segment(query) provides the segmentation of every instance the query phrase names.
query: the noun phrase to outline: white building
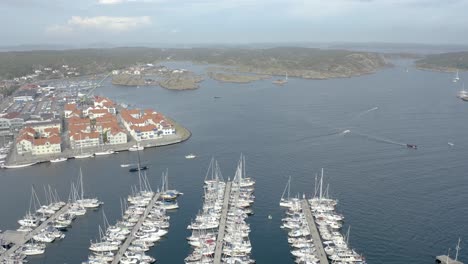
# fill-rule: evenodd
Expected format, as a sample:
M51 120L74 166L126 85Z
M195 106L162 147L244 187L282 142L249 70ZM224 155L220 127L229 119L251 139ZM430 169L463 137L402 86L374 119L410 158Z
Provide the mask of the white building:
M107 143L112 145L117 144L123 144L127 143L127 134L123 131L120 129L111 129L106 132L107 138Z

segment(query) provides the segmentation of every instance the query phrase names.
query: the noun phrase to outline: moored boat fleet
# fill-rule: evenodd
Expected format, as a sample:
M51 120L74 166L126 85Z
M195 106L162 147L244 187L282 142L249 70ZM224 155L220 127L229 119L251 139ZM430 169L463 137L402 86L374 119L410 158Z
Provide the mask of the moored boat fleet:
M5 252L6 256L2 256L2 263L13 263L17 264L26 262L25 257L27 256L44 254L47 244L65 238L64 232L71 226L76 217L86 214L87 210L99 207L102 203L97 198L85 198L84 195L82 174L79 179L78 184L72 184L69 200L67 203L61 201L56 191L49 186L44 188L46 199L45 205L41 205L37 194L33 186L31 197L29 210L23 218L17 221L20 226L16 231L23 234L24 243L18 242L18 248L12 252ZM15 245L9 245L10 248Z
M181 193L177 191L168 189L167 180L167 174L163 174L163 181L165 186L161 192L153 192L146 176L139 174L139 187L135 187L132 191L132 194L127 197L127 201L121 202L122 214L122 219L113 225L109 225L104 215L104 230L99 227L99 240L92 242L89 248L91 252L87 261L82 264L94 264L117 263L126 264L149 263L153 263L157 260L151 256L144 254L158 241L168 233L169 223L170 216L166 215L167 210L178 208L176 199Z
M329 262L332 263L362 264L366 263L365 258L354 250L349 245L349 228L346 237L340 231L343 225L344 216L335 211L338 201L334 199L328 198L328 188L323 192L323 169L320 179L320 184L316 188L313 198L309 199L288 196L292 179L289 179L282 197L280 201L280 206L286 208L286 215L282 220L282 227L288 231L288 241L291 247L291 253L294 257L296 263L303 264L321 263L319 255L320 253L316 243L321 243L323 249ZM316 223L308 223L301 204L305 200L312 214L312 220ZM309 224L315 224L319 234L320 241L314 241ZM284 196L287 191L287 197Z
M187 239L193 250L191 254L185 259L185 264L226 263L236 263L240 264L255 263L251 256L252 247L249 239L250 227L245 220L253 212L250 207L253 203L255 198L253 194L254 190L255 181L249 177L245 177L245 159L242 155L234 177L232 182L224 182L217 162L213 160L210 165L204 185L204 201L202 209L196 217L187 228L193 232Z

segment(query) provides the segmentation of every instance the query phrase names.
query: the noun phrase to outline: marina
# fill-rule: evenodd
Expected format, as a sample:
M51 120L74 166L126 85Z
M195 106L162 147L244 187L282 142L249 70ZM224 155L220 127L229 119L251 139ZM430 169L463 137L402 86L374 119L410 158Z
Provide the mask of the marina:
M315 192L313 197L307 200L304 194L302 199L290 197L291 177L288 181L280 201L280 206L287 208L286 216L283 220L282 228L288 230L288 241L292 249L291 252L296 259L296 263L318 263L322 264L335 263L347 263L366 264L365 258L354 251L349 245L349 226L348 232L345 237L340 233L343 223L344 217L334 211L337 204L337 200L328 198L329 187L323 190L323 168L318 185L316 176L315 183ZM285 197L286 190L288 195Z
M214 264L219 264L221 263L222 251L224 242L224 237L225 233L227 216L229 203L229 199L231 191L231 188L232 182L227 182L225 188L225 192L223 205L221 214L221 218L219 226L218 236L217 237L215 250L214 257Z
M254 200L253 192L255 181L251 178L245 176L245 158L241 155L235 175L232 181L223 182L217 162L212 159L205 180L205 189L206 193L203 207L203 211L198 214L195 220L187 228L192 231L192 235L186 239L193 248L193 252L185 259L185 263L189 264L206 263L212 263L216 264L227 263L256 263L250 256L252 248L249 237L250 227L244 220L253 213L250 207ZM211 174L211 178L207 177Z
M323 247L322 241L320 236L310 209L310 205L306 199L301 200L301 205L303 212L304 212L308 227L309 227L309 231L313 240L315 247L317 251L317 255L320 261L319 263L322 264L328 264L329 262Z
M313 194L313 174L325 165L332 191L332 197L340 200L336 211L347 217L342 232L346 233L348 224L352 224L350 242L355 251L364 253L369 263L433 263L436 255L447 255L447 249L451 247L450 256L454 260L454 240L461 236L463 249L466 239L466 202L466 164L460 157L466 156L467 145L464 140L467 124L460 122L467 113L464 104L453 97L461 87L461 82L449 90L444 85L451 81L452 74L428 72L410 68L410 79L400 75L396 67L373 75L341 80L306 81L290 77L287 91L270 89L271 82L233 89L224 84L222 88L210 84L188 95L177 94L185 102L172 102L173 93L155 88L132 90L107 85L100 91L104 94L113 93L145 107L160 105L162 110L190 128L194 136L185 143L167 147L143 150L144 158L150 165L148 172L161 171L168 167L176 177L171 178L171 184L181 189L187 198L179 201L181 211L171 221L170 238L149 250L148 254L157 258L159 263L182 263L192 249L185 240L189 235L185 229L200 208L204 190L201 186L210 156L215 154L223 168L235 168L239 152L243 151L252 161L249 168L258 175L254 216L249 218L253 250L252 257L259 263L294 263L285 230L279 228L285 212L278 207L278 201L287 179L286 175L294 175L294 196L301 198L303 193ZM105 209L110 221L121 219L118 197L127 192L138 174L120 168L120 164L136 163L136 153L123 152L118 155L68 161L54 164L46 163L15 170L1 170L0 203L2 210L2 230L14 230L16 222L24 214L31 185L52 184L64 199L68 193L71 170L76 172L80 165L91 173L84 175L88 191L106 202ZM76 221L64 240L47 248L43 256L26 259L30 263L75 263L88 257L89 240L95 238L101 214L93 212L83 221ZM344 127L365 133L417 144L418 151L372 141L352 134L316 137L333 132L319 125L341 126L341 121L376 105L380 106L378 110L359 118L359 128ZM233 123L249 123L259 135L244 136L243 132L227 130ZM272 102L272 106L259 107L251 104L263 100ZM203 123L193 119L195 108L198 114L205 117ZM245 109L238 115L240 106L234 103L245 99ZM467 251L462 249L459 259L466 263ZM198 157L192 160L185 160L184 156L194 152ZM156 187L159 183L159 176L149 180ZM436 101L439 107L435 110L428 100ZM212 95L222 95L221 101L212 99ZM466 79L466 72L460 72L460 77ZM362 104L355 104L356 100L363 100ZM369 97L360 98L363 92ZM452 148L447 142L456 143ZM423 80L431 80L427 86ZM325 110L316 115L319 108Z
M0 235L0 241L3 243L1 249L6 249L0 256L0 263L11 263L12 260L15 263L23 263L23 260L29 255L39 255L45 253L46 243L50 243L65 237L64 231L71 226L73 220L78 216L85 215L87 210L85 210L99 207L102 203L94 198L90 199L84 197L83 182L82 175L80 169L80 176L76 185L73 182L68 203L60 201L56 192L49 188L44 187L46 195L47 205L41 205L33 186L32 191L29 211L23 219L18 220L20 227L15 231L9 230ZM30 210L35 209L34 213Z
M89 248L92 253L84 264L108 263L117 264L154 263L157 259L145 254L154 244L167 234L169 226L169 221L170 217L166 215L167 204L174 204L177 196L173 197L170 202L164 198L164 192L153 192L149 183L146 175L139 174L139 186L132 189L132 194L128 196L127 201L121 201L122 219L114 225L109 224L105 215L103 215L104 225L104 230L99 227L100 238L96 242L92 242Z

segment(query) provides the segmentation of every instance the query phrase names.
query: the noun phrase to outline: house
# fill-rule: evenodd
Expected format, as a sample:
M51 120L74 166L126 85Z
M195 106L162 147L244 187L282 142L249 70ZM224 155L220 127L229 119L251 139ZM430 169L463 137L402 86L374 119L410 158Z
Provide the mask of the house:
M70 138L70 144L73 149L91 147L96 147L100 145L101 143L101 136L99 132L88 132L90 133L82 132L71 131L69 132Z
M160 138L162 136L175 134L175 129L172 124L166 120L164 116L151 109L148 109L143 111L133 109L135 110L121 110L121 116L122 122L129 132L132 137L137 141Z
M16 149L18 154L22 155L26 153L30 153L33 155L39 155L61 153L61 140L60 133L59 129L55 127L51 128L46 128L41 132L33 128L28 126L20 130L16 140Z
M54 120L50 121L45 121L29 122L25 123L36 131L42 134L43 134L46 132L44 131L50 128L55 129L56 129L59 131L61 131L61 121L59 120Z
M127 143L127 134L121 128L117 127L114 127L112 128L106 132L107 142L105 142L112 145L117 144L123 144Z
M93 109L89 109L87 112L90 119L95 119L99 117L102 117L108 114L110 114L109 113L108 109L104 109L94 108Z
M35 139L33 142L32 153L33 155L37 155L52 154L61 153L61 139L59 135L53 135L49 137Z
M76 103L67 103L69 104L65 104L64 109L64 117L67 118L76 117L80 117L81 113L78 109Z

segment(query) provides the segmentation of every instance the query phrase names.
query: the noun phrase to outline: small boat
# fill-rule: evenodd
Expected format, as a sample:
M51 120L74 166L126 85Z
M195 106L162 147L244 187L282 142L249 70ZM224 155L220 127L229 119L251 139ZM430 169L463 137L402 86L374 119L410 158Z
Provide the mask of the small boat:
M268 219L270 219L271 221L272 217L271 215L270 215L268 215Z
M411 144L406 144L407 148L416 149L417 149L417 145Z
M116 152L112 150L108 150L106 151L97 152L93 155L100 156L101 156L113 154Z
M62 162L68 160L68 158L62 157L63 158L58 158L50 160L51 163L55 163Z
M193 159L197 157L195 154L189 154L184 157L187 159Z
M120 167L124 168L129 167L135 164L121 164Z
M454 143L450 142L448 142L449 147L450 146L454 146Z
M93 157L93 154L89 153L84 153L74 156L75 159L83 159Z
M286 73L285 79L278 79L272 82L273 84L282 85L286 84L288 81L288 74Z
M148 166L137 166L139 167L134 167L129 169L129 172L134 172L143 171L148 169Z
M133 145L133 146L129 148L129 151L135 151L144 150L144 146L137 145Z
M222 97L218 96L215 96L212 98L216 99L220 99Z
M37 163L27 163L27 164L11 165L2 165L2 168L8 169L21 168L28 167L33 165Z
M458 69L454 78L453 77L453 82L456 82L460 80L459 76L459 72Z

